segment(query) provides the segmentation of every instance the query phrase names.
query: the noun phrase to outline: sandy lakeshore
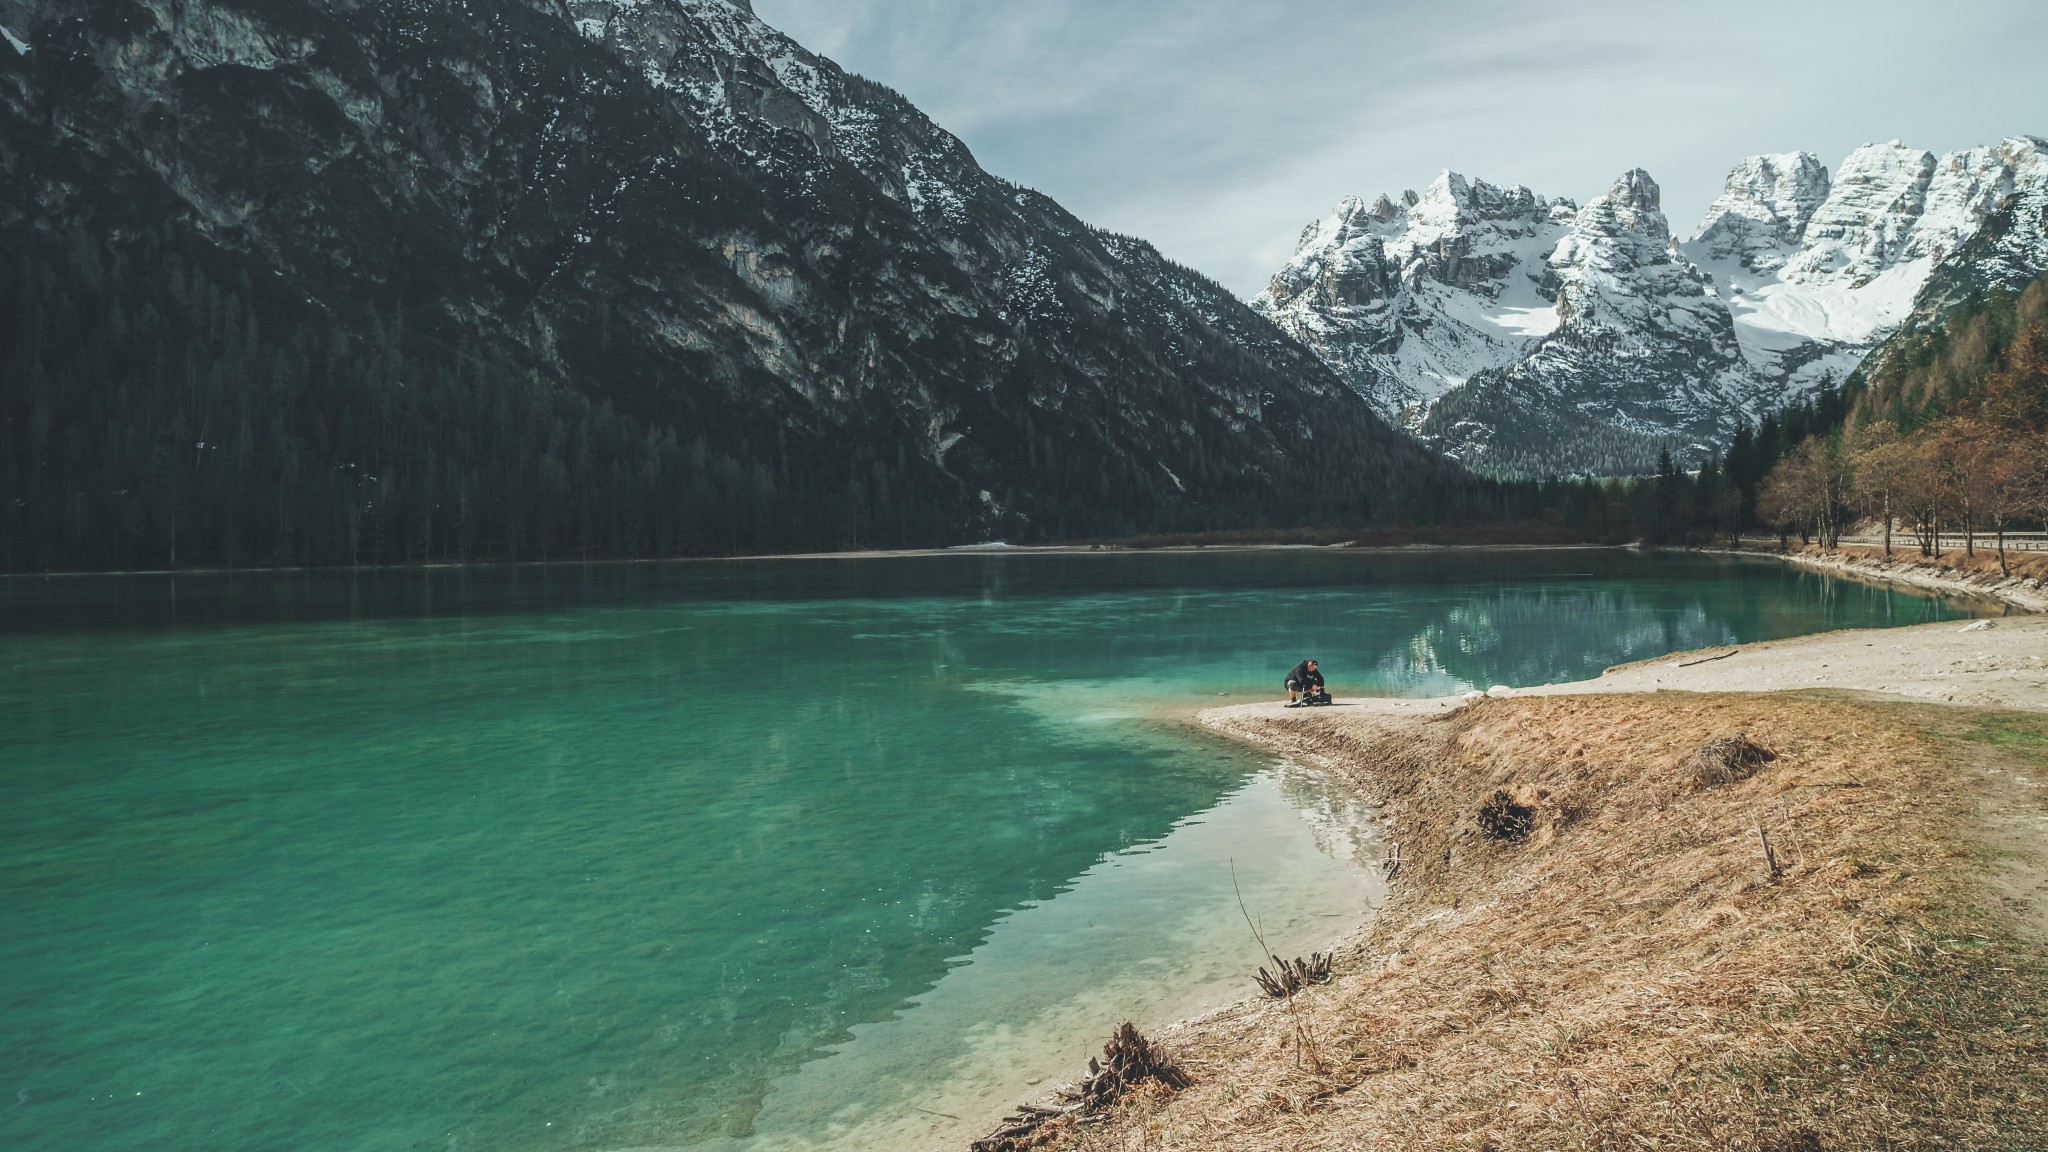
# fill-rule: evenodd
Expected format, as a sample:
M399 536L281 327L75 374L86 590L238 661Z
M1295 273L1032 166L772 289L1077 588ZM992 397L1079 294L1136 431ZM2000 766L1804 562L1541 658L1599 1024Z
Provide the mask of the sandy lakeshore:
M1928 703L2048 712L2048 615L1931 624L1907 628L1834 632L1774 641L1677 653L1615 667L1592 680L1508 689L1513 696L1568 695L1660 692L1762 692L1829 690ZM1421 717L1444 714L1468 703L1464 695L1433 698L1352 698L1333 706L1383 715ZM1205 726L1233 732L1238 718L1314 715L1323 710L1287 710L1280 701L1206 710L1199 715Z
M1389 899L1336 944L1336 979L1284 1002L1254 997L1209 1017L1158 1030L1192 1080L1185 1091L1144 1090L1090 1124L1053 1123L1023 1148L1177 1149L1658 1147L1707 1149L2020 1148L2048 1127L2048 616L1837 633L1672 655L1610 669L1595 680L1428 700L1357 700L1293 711L1271 702L1204 710L1200 723L1346 781L1379 808L1388 845ZM1702 756L1736 733L1771 753L1768 760L1721 777L1702 775ZM1499 834L1482 809L1518 812L1518 834Z

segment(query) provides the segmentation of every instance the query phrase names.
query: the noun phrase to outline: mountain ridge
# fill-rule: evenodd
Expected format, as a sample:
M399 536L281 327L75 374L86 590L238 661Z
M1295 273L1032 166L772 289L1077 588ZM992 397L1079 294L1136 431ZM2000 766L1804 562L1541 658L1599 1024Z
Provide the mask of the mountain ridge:
M141 556L279 561L664 554L1047 538L1388 517L1457 487L1457 472L1385 426L1315 358L1207 278L1168 263L1148 244L1091 229L1044 196L983 172L963 145L894 93L814 56L728 0L480 3L444 8L386 0L0 0L0 20L27 48L0 47L0 232L27 261L0 279L9 322L0 343L26 384L0 400L13 450L0 522L11 566L122 564ZM497 396L522 413L476 430L445 418ZM146 311L151 344L102 354ZM199 387L172 386L163 366L191 362Z
M1934 284L1954 298L1998 284L2009 289L2048 268L2048 238L2032 204L2048 202L2048 140L2018 135L1995 145L1940 156L1893 143L1859 147L1832 173L1810 152L1752 156L1737 163L1689 240L1672 234L1649 174L1634 169L1583 209L1507 186L1549 214L1528 223L1512 253L1480 202L1450 194L1453 188L1496 188L1446 171L1425 194L1403 196L1402 205L1437 205L1419 224L1383 195L1389 213L1374 218L1355 197L1303 233L1294 256L1250 304L1317 353L1382 414L1477 468L1508 474L1641 473L1668 447L1694 462L1727 440L1735 428L1831 379L1838 383L1916 313L1944 306L1921 297ZM1417 252L1425 249L1500 253L1484 281L1462 284ZM2017 228L1996 248L1971 243L2004 203L2020 202ZM1981 277L1950 266L1979 261L1995 263ZM1514 339L1472 339L1472 335L1513 326ZM1504 303L1504 289L1532 291L1536 300ZM1391 255L1401 274L1383 275Z

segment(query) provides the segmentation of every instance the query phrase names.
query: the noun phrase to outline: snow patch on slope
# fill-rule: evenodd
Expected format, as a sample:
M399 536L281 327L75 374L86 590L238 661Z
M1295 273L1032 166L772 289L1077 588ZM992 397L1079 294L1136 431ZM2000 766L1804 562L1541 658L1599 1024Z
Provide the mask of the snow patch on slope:
M1797 182L1801 205L1819 187L1827 190L1801 229L1785 228L1763 238L1751 230L1738 245L1729 220L1761 215L1772 185L1764 176L1787 157L1752 157L1738 164L1686 250L1724 291L1750 366L1788 396L1815 384L1825 375L1839 380L1905 321L1934 268L1959 248L2008 197L2031 186L2048 185L2048 141L2017 136L1996 145L1937 156L1896 142L1858 147L1838 167L1831 183L1808 176Z
M1398 202L1384 194L1371 203L1347 197L1331 215L1305 229L1292 259L1251 306L1318 353L1387 418L1415 421L1435 398L1481 371L1514 363L1561 323L1545 260L1568 229L1574 208L1569 202L1550 202L1519 186L1499 187L1446 170L1423 193L1405 192Z

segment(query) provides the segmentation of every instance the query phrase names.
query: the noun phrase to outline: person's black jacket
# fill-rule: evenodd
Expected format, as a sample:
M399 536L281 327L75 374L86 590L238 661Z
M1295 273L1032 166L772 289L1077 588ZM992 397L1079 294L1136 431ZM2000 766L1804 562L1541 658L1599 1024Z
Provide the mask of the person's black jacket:
M1287 682L1301 689L1321 689L1324 685L1324 680L1319 670L1310 669L1307 662L1303 661L1294 668L1287 676Z

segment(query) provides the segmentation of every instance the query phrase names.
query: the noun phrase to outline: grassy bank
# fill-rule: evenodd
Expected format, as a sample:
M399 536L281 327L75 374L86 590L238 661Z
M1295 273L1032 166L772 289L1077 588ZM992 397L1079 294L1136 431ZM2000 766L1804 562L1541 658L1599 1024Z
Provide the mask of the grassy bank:
M1400 860L1387 905L1339 949L1336 980L1285 1001L1255 1001L1167 1034L1194 1083L1182 1093L1139 1094L1108 1121L1061 1137L1073 1149L1684 1148L1714 1149L2041 1148L2048 1125L2048 957L2019 912L2039 887L2039 860L1986 848L1984 813L2028 803L2047 816L2039 790L2012 785L2015 772L2038 771L2048 746L2048 719L1814 697L1669 694L1492 699L1434 720L1357 712L1211 714L1215 726L1345 776L1378 802ZM1748 780L1699 786L1685 762L1707 740L1743 731L1778 755ZM1482 832L1479 809L1501 792L1530 813L1527 836L1501 841Z

